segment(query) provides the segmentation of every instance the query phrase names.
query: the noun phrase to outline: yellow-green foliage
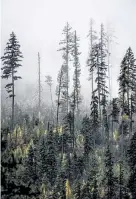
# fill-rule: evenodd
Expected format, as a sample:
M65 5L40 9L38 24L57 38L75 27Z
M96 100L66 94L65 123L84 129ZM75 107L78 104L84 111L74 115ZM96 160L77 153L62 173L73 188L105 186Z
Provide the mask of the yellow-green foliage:
M122 117L123 120L127 121L129 118L130 117L126 114L123 114Z
M84 142L84 138L83 135L79 134L81 135L77 135L77 137L76 141L78 146L82 146Z
M119 134L117 130L115 128L115 131L113 133L113 138L116 142L118 140L119 136Z
M42 196L46 197L46 186L43 182L42 184L41 187L40 191L41 189Z
M55 128L53 129L53 133L57 133L56 132L60 135L62 134L63 130L63 126L59 126L61 127Z
M14 157L18 158L17 157L19 158L22 157L23 153L21 147L20 146L16 146L18 147L14 150L13 151Z
M66 199L72 199L72 194L70 184L68 178L66 181L66 186L65 184L66 190Z

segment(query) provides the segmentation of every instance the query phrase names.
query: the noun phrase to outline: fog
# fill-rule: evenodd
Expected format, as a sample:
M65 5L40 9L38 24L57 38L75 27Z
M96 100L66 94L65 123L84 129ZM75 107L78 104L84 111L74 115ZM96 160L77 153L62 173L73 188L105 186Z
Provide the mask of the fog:
M45 82L45 75L51 75L53 79L53 90L55 94L57 75L62 63L61 53L56 50L59 49L59 43L62 38L62 31L67 20L75 31L76 30L81 40L80 43L80 50L82 53L80 57L81 69L81 76L82 94L87 104L90 102L91 91L88 92L91 88L88 78L89 73L86 64L89 46L89 40L87 36L89 29L89 22L92 17L95 21L95 29L99 32L101 23L104 23L106 30L109 24L111 29L115 31L114 34L117 37L113 39L114 41L111 46L111 57L110 61L112 66L112 96L117 96L118 88L117 79L119 72L120 63L128 47L129 47L130 45L136 57L136 44L135 40L136 32L136 0L56 0L3 0L2 3L1 13L2 18L1 25L2 23L1 38L2 41L1 46L2 54L3 56L4 49L9 38L11 32L14 31L20 43L22 52L24 57L21 68L19 68L18 72L21 76L23 80L18 80L16 84L16 94L20 100L24 100L28 95L30 100L35 100L34 96L36 95L38 87L37 83L38 79L38 59L37 55L40 51L41 61L41 71L42 95L42 100L48 102L49 98L49 90ZM5 80L1 82L3 86Z

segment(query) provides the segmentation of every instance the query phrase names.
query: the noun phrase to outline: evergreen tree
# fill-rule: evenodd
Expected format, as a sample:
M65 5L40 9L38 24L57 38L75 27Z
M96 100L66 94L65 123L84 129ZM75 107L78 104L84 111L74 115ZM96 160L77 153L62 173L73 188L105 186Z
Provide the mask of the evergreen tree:
M118 79L119 83L119 91L121 106L122 110L122 114L126 114L130 116L130 109L131 111L130 105L130 101L131 97L133 96L135 92L136 78L136 67L135 62L134 55L130 47L129 47L121 63L120 75ZM131 95L132 93L132 96ZM133 111L132 112L133 114Z
M94 64L95 54L93 54L93 48L96 44L97 36L96 37L96 32L93 27L94 23L93 25L94 22L92 18L90 21L90 28L88 36L90 37L89 52L88 58L87 61L87 65L89 68L90 75L89 80L91 80L92 92L91 90L92 94L94 90Z
M25 173L29 183L30 181L32 184L36 184L35 183L38 178L38 174L37 176L38 171L37 164L36 156L34 148L34 146L30 145L29 151L28 153L28 157L26 158L25 165Z
M47 148L46 153L46 164L45 164L47 171L46 170L46 175L48 180L52 187L54 185L57 173L57 165L56 154L55 150L56 150L55 146L55 142L53 132L52 127L51 127L47 135L46 146L47 146L46 150Z
M74 148L73 144L73 140L75 139L72 129L73 123L73 115L71 111L64 117L63 122L64 120L63 131L61 137L61 157L63 157L63 153L69 154L69 153L73 152L73 148Z
M46 155L47 147L46 143L46 139L45 135L42 135L39 142L38 150L39 158L38 156L39 164L39 176L42 176L41 180L43 180L45 175L46 175L47 170L46 163L47 165Z
M4 56L2 56L3 67L1 68L3 71L2 79L7 79L11 78L11 82L6 85L5 88L6 88L8 93L9 93L9 97L12 98L12 131L14 127L14 113L15 95L15 81L19 79L21 79L21 77L16 75L18 67L20 67L21 66L20 61L21 63L21 58L23 58L22 54L20 50L20 46L18 41L14 32L13 31L10 35L10 38L5 49Z
M58 74L57 80L58 84L56 88L57 102L57 114L56 118L57 122L56 120L56 127L58 132L59 119L60 111L60 107L63 107L61 106L63 103L62 99L61 101L62 86L64 82L63 81L63 71L64 73L63 67L64 69L63 65L62 65L60 70Z
M99 125L99 121L98 106L98 98L96 94L95 93L94 91L92 94L91 109L91 130L93 138L94 148L97 140L98 142L99 138L100 135L98 135Z
M112 109L111 113L112 119L112 140L113 138L113 132L114 128L113 130L114 126L114 123L119 123L119 115L120 109L118 103L118 98L113 98L112 103Z
M87 181L84 185L81 192L81 198L84 199L91 199L92 197L90 196L92 196L90 187L90 183Z
M79 108L79 103L81 102L80 89L81 85L80 87L80 81L79 77L80 79L81 68L80 70L79 56L81 53L79 51L79 38L78 38L75 30L73 45L71 51L72 51L71 54L72 52L73 62L74 70L73 85L74 90L73 93L73 102L74 110L75 108L78 112Z
M86 116L83 118L82 125L81 133L83 134L84 138L84 154L85 160L88 160L89 154L92 149L93 143L92 134L91 136L91 131L90 118Z
M78 45L79 39L77 36L76 32L75 30L73 45L71 51L73 59L74 72L73 83L73 91L71 97L71 105L73 116L73 122L72 127L73 125L72 129L73 137L75 137L75 120L76 116L78 120L79 116L78 118L79 115L79 105L81 102L80 85L80 74L81 72L79 60L79 55L81 54L78 49L79 49L79 43ZM73 150L75 146L75 139L73 139Z
M109 199L110 199L114 198L115 194L115 180L113 170L113 163L112 156L109 145L108 145L105 156L105 175L106 185L105 183L107 191L106 192L106 198Z
M51 112L53 119L54 122L54 114L53 116L54 112L54 107L52 93L52 78L49 74L48 76L44 76L46 77L46 81L44 81L48 84L50 91L51 101L52 105Z
M59 44L62 46L59 50L60 51L64 52L63 53L62 57L64 61L63 64L63 68L62 87L61 97L63 104L62 102L63 107L63 109L62 107L64 113L66 114L64 115L68 114L69 110L69 64L71 51L72 45L72 37L73 37L71 32L71 28L72 29L68 23L67 23L63 30L63 33L65 38L62 40L61 40Z
M123 192L124 178L123 166L123 162L121 160L119 164L120 169L119 176L119 198L122 199L123 197Z
M132 196L133 199L135 198L136 194L136 132L135 132L131 140L130 147L128 151L129 158L128 159L129 161L128 162L130 169L129 185L129 188L131 192Z
M78 181L77 181L74 188L74 198L77 199L81 199L81 183Z

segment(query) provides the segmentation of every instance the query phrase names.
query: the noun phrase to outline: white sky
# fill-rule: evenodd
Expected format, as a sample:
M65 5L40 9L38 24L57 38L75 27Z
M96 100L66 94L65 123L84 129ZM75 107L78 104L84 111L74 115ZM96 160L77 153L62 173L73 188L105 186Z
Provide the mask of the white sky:
M88 51L88 40L87 36L89 28L89 21L91 17L95 20L96 30L100 32L100 24L102 21L105 25L110 22L115 32L116 40L119 44L117 45L113 44L112 59L112 63L113 67L112 72L112 85L113 96L117 95L117 84L116 80L119 73L119 69L120 63L128 47L131 46L136 57L136 0L2 0L2 53L11 32L14 31L21 45L21 49L24 55L23 66L19 71L23 79L18 81L22 88L30 83L34 85L37 80L37 53L40 52L41 60L42 83L44 84L45 75L52 75L55 86L58 71L62 63L61 54L57 50L59 47L59 42L62 37L62 31L67 20L75 31L75 28L81 40L80 44L81 58L80 57L82 73L81 77L82 89L82 93L86 100L90 100L90 82L88 82L88 70L86 66L86 62Z

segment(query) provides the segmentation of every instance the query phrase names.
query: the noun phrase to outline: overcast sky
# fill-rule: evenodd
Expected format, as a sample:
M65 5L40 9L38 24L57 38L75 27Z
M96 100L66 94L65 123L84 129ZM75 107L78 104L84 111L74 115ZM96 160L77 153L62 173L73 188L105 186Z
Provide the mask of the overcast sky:
M2 0L2 53L11 32L14 31L21 45L21 49L24 56L22 68L18 70L23 79L19 80L21 85L32 84L36 83L37 79L37 53L40 52L41 60L42 83L44 83L44 75L52 75L55 85L58 71L62 63L61 54L57 50L59 47L59 42L62 37L62 31L65 24L68 21L74 30L77 30L77 34L79 35L81 40L80 45L80 50L82 53L80 59L82 72L81 76L82 88L82 93L87 100L89 97L90 82L88 82L88 70L86 66L86 62L88 51L88 40L87 36L89 28L89 21L92 17L95 21L95 27L98 32L100 31L100 23L104 23L106 28L109 22L115 31L114 35L118 38L114 40L119 44L112 44L112 53L111 62L113 67L112 72L112 88L113 96L117 95L117 81L116 81L119 70L120 63L128 47L131 46L136 57L136 0Z

